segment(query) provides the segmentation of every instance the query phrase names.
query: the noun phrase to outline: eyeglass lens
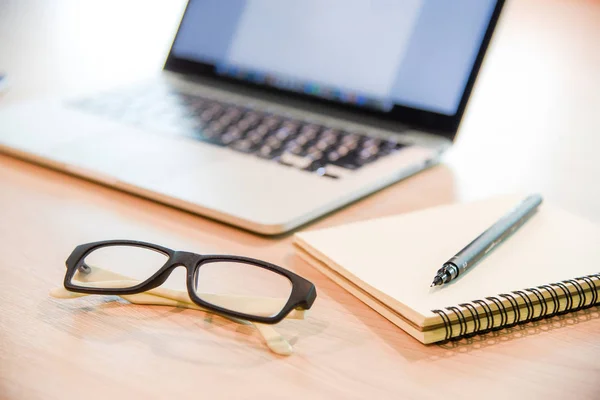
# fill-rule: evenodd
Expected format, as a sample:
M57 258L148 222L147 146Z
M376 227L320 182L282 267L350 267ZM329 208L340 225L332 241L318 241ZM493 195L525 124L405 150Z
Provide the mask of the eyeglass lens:
M149 279L168 261L168 255L148 248L133 246L116 245L97 248L85 256L83 263L75 272L71 278L71 284L82 287L113 288L131 288Z
M194 289L199 298L213 305L232 311L256 316L269 317L276 315L281 311L289 299L292 289L292 282L286 277L270 270L248 263L228 261L212 261L202 264L196 271Z

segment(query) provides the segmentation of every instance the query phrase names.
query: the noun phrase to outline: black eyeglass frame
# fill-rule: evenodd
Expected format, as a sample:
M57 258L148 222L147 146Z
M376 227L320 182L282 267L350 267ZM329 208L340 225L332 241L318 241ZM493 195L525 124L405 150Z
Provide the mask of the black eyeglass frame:
M67 270L64 281L64 286L67 290L80 293L106 295L129 295L141 293L158 287L166 281L174 269L181 266L187 268L186 285L188 294L193 302L199 306L223 315L260 323L274 324L279 322L294 309L310 309L317 296L315 286L311 282L292 272L276 265L263 261L247 257L227 255L204 255L183 251L177 251L151 243L128 240L109 240L82 244L76 247L66 261ZM293 284L288 300L280 312L273 316L268 317L252 315L233 311L208 303L197 296L194 289L194 281L199 269L204 264L215 262L236 262L262 268L286 277ZM79 286L71 283L72 278L78 269L87 267L84 262L87 255L100 248L113 246L129 246L149 249L163 254L169 258L150 278L130 288L100 288Z

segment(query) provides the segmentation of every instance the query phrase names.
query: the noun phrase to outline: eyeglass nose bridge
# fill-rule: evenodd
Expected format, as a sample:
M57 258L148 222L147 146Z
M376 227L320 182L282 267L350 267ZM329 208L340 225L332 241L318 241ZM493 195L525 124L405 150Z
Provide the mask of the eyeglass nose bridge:
M169 277L174 270L179 267L184 267L187 271L187 276L193 272L193 267L200 261L201 257L200 255L194 253L182 251L175 251L171 256L168 261L167 268L164 269L159 276L156 277L152 284L151 288L155 288L163 284Z
M198 254L190 252L182 251L174 251L169 261L171 265L177 265L189 266L191 267L198 263L202 257Z

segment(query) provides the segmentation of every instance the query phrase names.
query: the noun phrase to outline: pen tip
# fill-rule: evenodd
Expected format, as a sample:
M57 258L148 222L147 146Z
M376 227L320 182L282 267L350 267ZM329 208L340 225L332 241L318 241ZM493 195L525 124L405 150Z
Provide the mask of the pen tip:
M442 284L443 282L443 281L439 276L435 276L435 277L430 287L434 287Z

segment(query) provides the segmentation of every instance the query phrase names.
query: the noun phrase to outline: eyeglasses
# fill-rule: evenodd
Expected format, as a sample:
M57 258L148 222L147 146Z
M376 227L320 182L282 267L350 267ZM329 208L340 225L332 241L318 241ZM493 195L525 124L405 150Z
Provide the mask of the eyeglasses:
M110 295L132 295L150 291L164 284L178 267L184 267L187 292L190 300L201 308L234 318L265 324L276 324L295 310L306 310L310 308L317 296L315 286L307 280L279 266L251 258L225 255L203 255L182 251L175 251L158 245L137 241L115 240L90 243L77 246L66 261L67 269L64 281L64 288L75 293Z

